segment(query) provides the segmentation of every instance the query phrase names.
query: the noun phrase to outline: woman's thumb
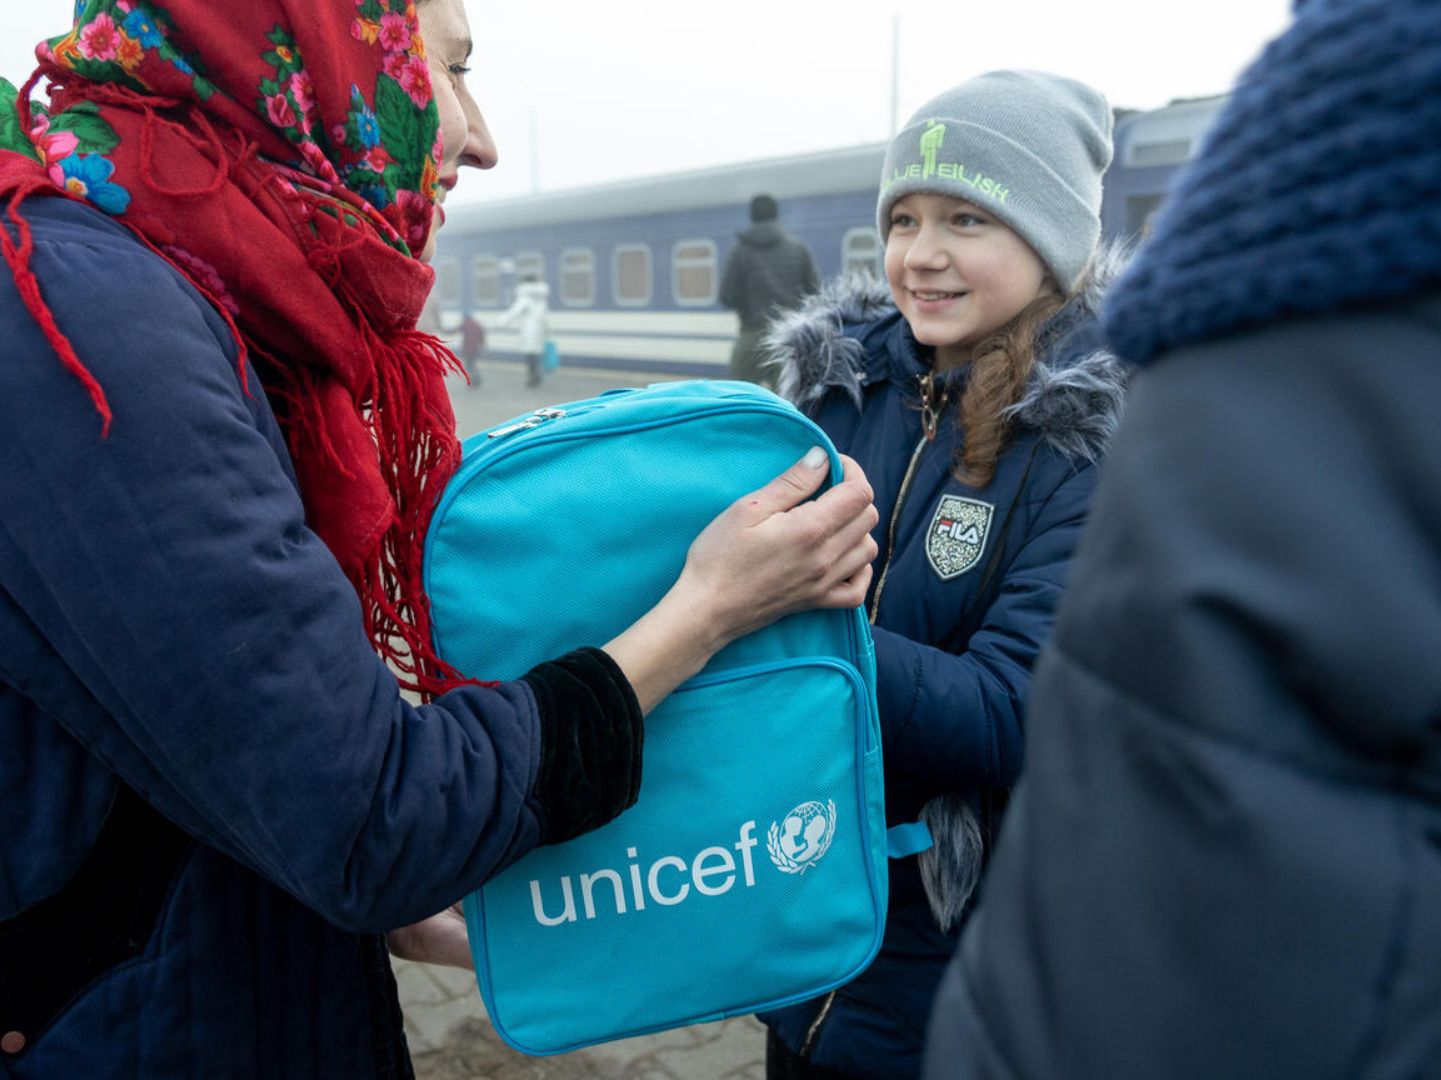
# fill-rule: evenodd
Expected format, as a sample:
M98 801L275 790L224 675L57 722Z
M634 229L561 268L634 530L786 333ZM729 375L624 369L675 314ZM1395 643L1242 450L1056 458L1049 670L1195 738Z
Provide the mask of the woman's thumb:
M828 454L820 445L811 448L804 457L762 488L745 497L742 501L750 514L762 519L771 515L788 511L813 495L830 475Z

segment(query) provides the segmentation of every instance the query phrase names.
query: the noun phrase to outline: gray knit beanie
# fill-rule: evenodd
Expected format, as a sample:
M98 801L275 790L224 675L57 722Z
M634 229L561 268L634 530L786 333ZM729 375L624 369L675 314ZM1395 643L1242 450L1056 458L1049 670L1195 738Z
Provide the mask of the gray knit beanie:
M883 242L888 237L892 205L914 191L958 196L994 214L1028 242L1068 294L1076 287L1100 238L1101 179L1112 158L1112 114L1104 95L1078 81L1038 71L1015 70L983 74L947 91L923 105L891 143L885 157L878 207L878 227Z

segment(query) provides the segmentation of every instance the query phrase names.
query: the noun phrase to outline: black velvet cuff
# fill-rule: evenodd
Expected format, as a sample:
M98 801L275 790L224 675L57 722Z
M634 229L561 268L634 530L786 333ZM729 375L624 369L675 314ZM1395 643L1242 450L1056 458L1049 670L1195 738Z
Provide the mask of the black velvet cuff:
M544 845L562 842L604 825L637 801L640 786L644 728L642 711L631 686L621 670L602 649L584 647L537 666L521 678L531 686L537 701L541 728L541 759L534 792L545 816Z

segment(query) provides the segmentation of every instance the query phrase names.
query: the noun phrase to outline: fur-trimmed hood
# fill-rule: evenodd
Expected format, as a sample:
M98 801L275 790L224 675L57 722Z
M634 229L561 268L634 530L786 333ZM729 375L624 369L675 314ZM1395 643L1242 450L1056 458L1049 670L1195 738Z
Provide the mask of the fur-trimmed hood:
M1097 335L1075 333L1081 327L1095 327L1103 298L1130 258L1129 246L1111 243L1100 248L1075 297L1045 328L1050 340L1035 361L1025 396L1011 409L1018 421L1070 457L1091 461L1101 456L1118 423L1128 377L1127 369L1106 347L1097 347ZM842 390L860 408L863 385L888 376L883 365L876 365L853 330L897 314L888 284L866 276L853 276L834 280L800 307L774 319L764 339L768 365L778 369L778 393L804 409L833 390Z

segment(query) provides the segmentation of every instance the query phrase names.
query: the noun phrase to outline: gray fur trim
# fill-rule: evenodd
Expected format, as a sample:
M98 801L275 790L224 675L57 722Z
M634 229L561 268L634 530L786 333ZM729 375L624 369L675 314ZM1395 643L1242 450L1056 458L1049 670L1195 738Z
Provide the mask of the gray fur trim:
M842 325L863 323L877 319L895 308L888 285L867 275L853 275L828 281L820 292L807 298L800 308L780 314L769 324L762 343L768 365L778 366L777 393L802 408L812 404L833 388L845 391L859 410L861 403L861 381L857 375L863 360L861 343L842 335Z
M979 824L969 804L959 794L946 794L932 799L923 807L920 817L930 831L934 845L918 855L920 873L933 915L942 931L948 931L960 922L967 903L980 876L984 857L984 847Z
M861 369L864 359L860 343L843 335L842 327L876 320L895 310L888 284L864 275L834 280L795 311L783 313L770 324L763 341L768 364L777 370L778 392L804 410L832 390L843 390L859 409L861 405ZM1076 460L1093 461L1102 453L1118 425L1129 371L1109 350L1077 354L1037 356L1024 397L1010 410L1020 423L1038 433L1058 451ZM1107 290L1129 260L1131 252L1126 245L1101 245L1069 307L1091 314L1098 313Z

